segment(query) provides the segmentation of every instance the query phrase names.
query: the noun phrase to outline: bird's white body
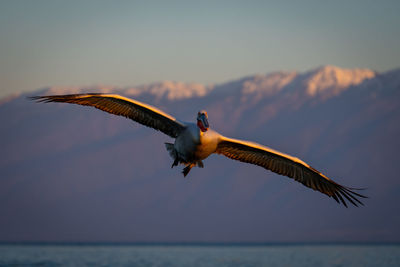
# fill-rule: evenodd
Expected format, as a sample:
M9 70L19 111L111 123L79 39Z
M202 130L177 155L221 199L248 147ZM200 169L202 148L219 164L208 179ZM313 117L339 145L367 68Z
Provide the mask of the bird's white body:
M196 124L190 123L185 123L186 129L178 135L179 136L175 139L174 148L178 154L178 156L188 163L196 163L207 158L211 154L216 152L219 140L221 140L221 135L211 129L207 130L206 132L202 132Z

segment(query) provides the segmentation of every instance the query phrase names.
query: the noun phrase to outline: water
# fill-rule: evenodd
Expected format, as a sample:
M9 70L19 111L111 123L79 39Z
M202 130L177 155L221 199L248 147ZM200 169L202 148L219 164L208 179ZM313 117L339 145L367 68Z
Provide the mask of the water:
M316 266L400 266L400 245L289 245L237 245L233 246L225 245L92 245L13 245L1 244L0 249L0 266L137 266L242 266L305 266L309 267Z

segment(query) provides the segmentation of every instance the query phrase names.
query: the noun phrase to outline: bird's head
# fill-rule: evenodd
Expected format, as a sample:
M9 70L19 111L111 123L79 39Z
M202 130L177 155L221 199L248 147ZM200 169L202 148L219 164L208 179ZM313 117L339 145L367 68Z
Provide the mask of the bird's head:
M202 132L206 132L209 128L208 117L207 112L203 110L202 110L198 112L197 119L197 125L201 130Z

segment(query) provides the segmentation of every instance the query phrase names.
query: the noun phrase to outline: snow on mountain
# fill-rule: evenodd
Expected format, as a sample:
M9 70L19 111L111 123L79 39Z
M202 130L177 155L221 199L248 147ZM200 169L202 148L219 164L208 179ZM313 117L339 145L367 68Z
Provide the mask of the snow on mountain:
M166 81L133 87L128 87L100 86L102 85L81 87L74 86L70 87L52 87L42 93L45 94L71 94L92 92L109 93L120 93L129 96L137 96L145 94L152 95L158 102L163 99L172 100L179 100L206 96L216 88L220 91L227 87L231 93L236 88L244 96L254 95L260 98L274 95L283 90L289 88L293 88L298 92L302 92L303 96L328 98L336 95L350 87L358 85L365 81L376 77L377 73L368 69L343 69L338 67L327 65L304 73L290 72L276 72L265 74L260 74L244 78L237 81L216 85L205 85L197 83L189 83L170 81Z
M170 100L177 100L205 96L214 86L207 86L197 83L188 83L169 81L162 81L164 82L155 83L147 85L143 85L134 87L123 87L125 88L110 86L104 86L100 85L81 87L74 86L70 87L57 87L59 86L52 87L42 92L44 95L61 94L73 94L93 92L104 93L118 93L130 96L136 96L144 94L148 94L154 96L159 101L163 99Z
M374 78L376 76L376 72L368 69L344 69L333 66L328 65L316 69L305 74L304 75L303 82L306 89L307 94L311 96L321 95L324 97L328 97L333 96L338 94L342 91L351 86L358 85L368 79Z
M202 97L206 95L212 88L212 86L206 86L201 84L195 83L188 83L168 81L163 81L165 82L155 83L155 84L139 86L138 88L131 91L131 89L126 90L126 94L132 94L132 95L144 93L149 93L155 96L158 100L164 97L169 100L179 100L189 98L198 97Z
M296 72L276 72L271 74L263 75L256 75L250 79L244 81L242 87L243 87L242 92L244 94L259 93L263 93L269 95L276 93L283 88L292 82L294 78L298 75Z

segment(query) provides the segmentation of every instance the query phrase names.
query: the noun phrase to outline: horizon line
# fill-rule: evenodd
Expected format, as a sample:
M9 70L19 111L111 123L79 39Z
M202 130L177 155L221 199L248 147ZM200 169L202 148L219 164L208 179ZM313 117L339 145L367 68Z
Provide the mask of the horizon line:
M44 246L219 246L232 246L236 247L245 246L251 247L252 246L256 247L269 246L335 246L339 245L344 246L380 246L391 245L400 246L400 241L258 241L216 241L30 241L27 240L23 241L0 241L0 246L9 245L21 245Z

